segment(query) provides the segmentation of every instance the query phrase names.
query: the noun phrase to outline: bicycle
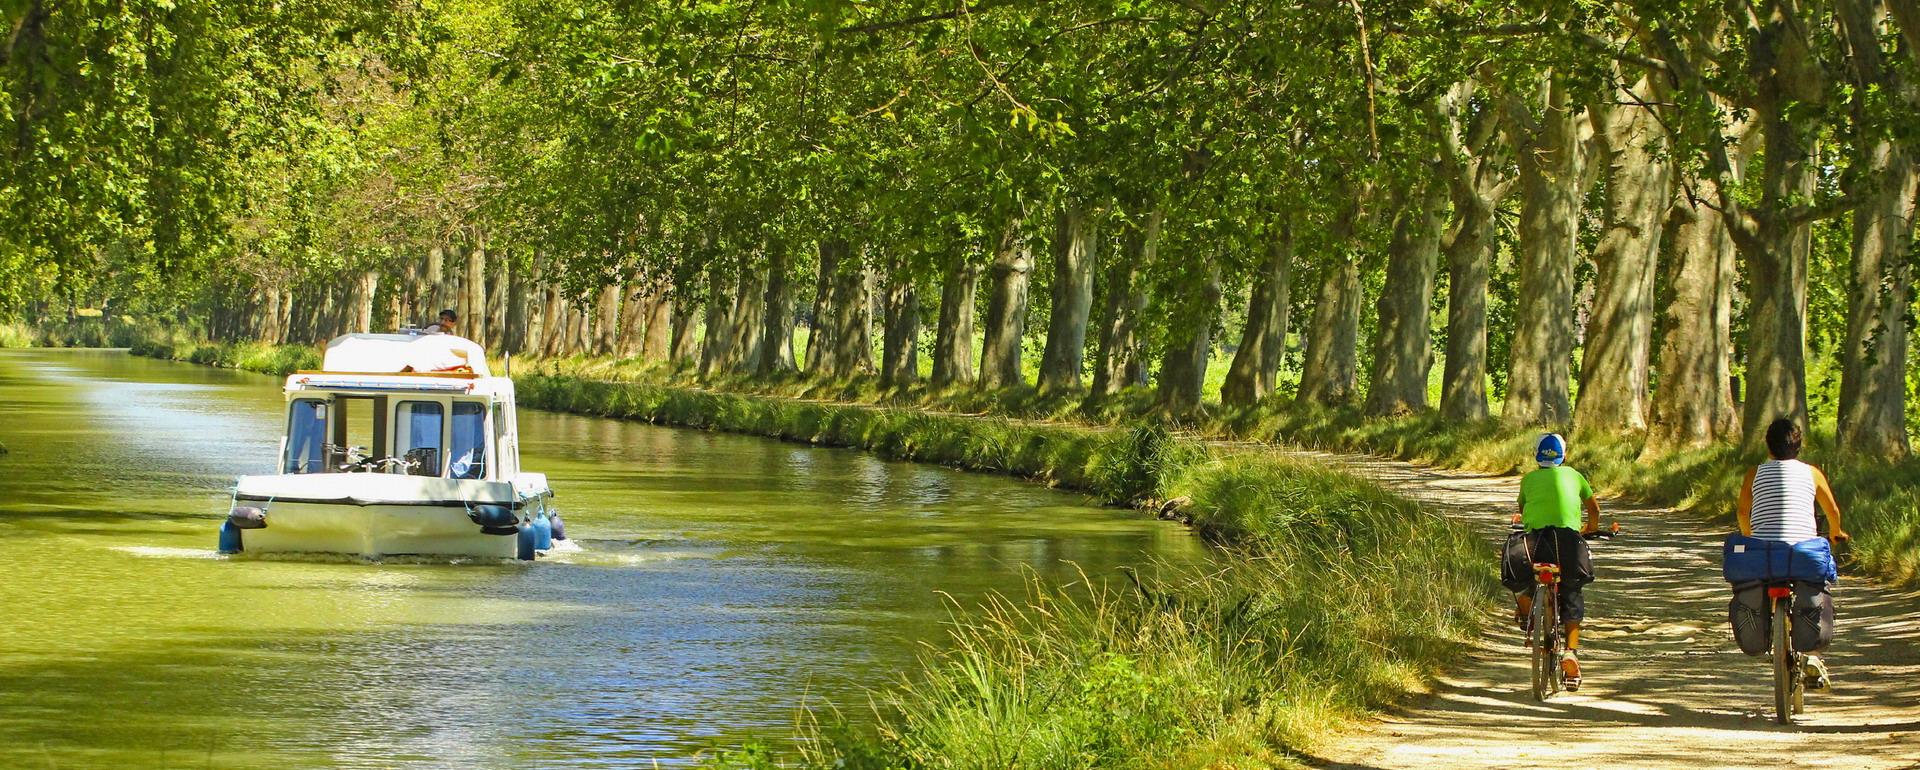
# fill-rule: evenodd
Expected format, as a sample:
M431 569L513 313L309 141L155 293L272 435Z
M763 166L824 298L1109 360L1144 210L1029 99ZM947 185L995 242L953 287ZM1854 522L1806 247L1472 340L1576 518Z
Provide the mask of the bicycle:
M1535 582L1532 592L1532 607L1527 632L1527 642L1531 655L1532 694L1535 700L1543 701L1565 689L1564 673L1559 664L1562 655L1563 629L1557 615L1561 568L1555 563L1533 562ZM1581 534L1585 540L1612 539L1621 531L1617 521L1609 529Z
M1793 581L1773 581L1765 585L1771 613L1770 641L1772 650L1775 720L1778 724L1789 725L1793 723L1793 718L1804 711L1805 680L1800 672L1806 656L1792 649Z

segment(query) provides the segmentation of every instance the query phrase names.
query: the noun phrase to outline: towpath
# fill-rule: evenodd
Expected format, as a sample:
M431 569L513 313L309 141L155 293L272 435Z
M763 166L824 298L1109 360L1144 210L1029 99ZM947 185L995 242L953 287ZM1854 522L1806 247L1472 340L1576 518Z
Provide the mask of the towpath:
M1772 702L1768 661L1739 653L1725 622L1728 594L1719 574L1719 544L1727 529L1671 510L1602 504L1608 519L1619 519L1628 536L1594 547L1599 581L1588 589L1588 621L1583 637L1584 686L1541 703L1531 698L1523 640L1506 619L1492 624L1481 645L1441 680L1435 691L1324 747L1316 765L1353 770L1483 768L1920 768L1920 594L1890 590L1858 578L1846 578L1836 591L1838 637L1828 657L1835 678L1831 690L1809 693L1803 721L1794 727L1777 726L1766 716ZM1517 494L1518 478L1444 472L1400 462L1351 455L1296 453L1305 458L1340 466L1484 528L1492 545Z

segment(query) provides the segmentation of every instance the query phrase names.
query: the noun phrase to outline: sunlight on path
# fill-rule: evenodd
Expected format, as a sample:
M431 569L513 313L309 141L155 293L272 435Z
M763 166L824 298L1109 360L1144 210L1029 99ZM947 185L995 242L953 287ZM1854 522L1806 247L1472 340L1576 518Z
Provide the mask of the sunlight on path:
M1719 574L1719 545L1727 529L1670 510L1611 506L1602 501L1606 520L1619 519L1627 535L1594 547L1598 581L1587 589L1589 623L1583 634L1584 688L1539 704L1531 699L1523 640L1504 613L1492 622L1484 646L1444 679L1432 694L1325 748L1317 765L1348 769L1525 767L1808 768L1912 768L1920 765L1920 594L1896 592L1849 577L1835 590L1839 632L1828 657L1835 681L1829 691L1809 693L1803 721L1795 727L1775 726L1766 716L1772 700L1767 659L1745 656L1735 648L1726 621L1727 589ZM1489 537L1489 561L1514 504L1518 478L1454 474L1376 458L1317 453L1293 453L1307 459L1339 465L1480 526Z

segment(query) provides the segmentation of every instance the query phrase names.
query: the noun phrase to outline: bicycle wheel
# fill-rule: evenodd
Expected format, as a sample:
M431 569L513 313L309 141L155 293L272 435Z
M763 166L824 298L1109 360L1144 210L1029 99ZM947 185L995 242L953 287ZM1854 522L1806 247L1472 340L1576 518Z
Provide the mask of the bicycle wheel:
M1792 724L1794 710L1793 705L1795 684L1790 632L1789 601L1782 599L1777 599L1772 602L1771 635L1776 722L1780 724Z
M1559 693L1563 688L1563 675L1560 667L1561 647L1564 642L1557 612L1557 588L1550 588L1542 591L1544 607L1543 616L1546 629L1544 649L1545 655L1546 677L1549 684L1549 694Z
M1528 635L1528 645L1531 657L1532 693L1536 701L1543 701L1548 697L1549 679L1551 663L1549 659L1550 633L1546 620L1548 619L1544 587L1536 587L1533 592L1533 604L1531 614L1531 628Z

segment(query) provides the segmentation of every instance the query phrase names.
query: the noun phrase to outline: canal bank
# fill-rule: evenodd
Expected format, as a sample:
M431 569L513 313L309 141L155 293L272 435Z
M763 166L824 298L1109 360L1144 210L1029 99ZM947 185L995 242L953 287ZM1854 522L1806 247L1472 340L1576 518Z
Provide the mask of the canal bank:
M1085 492L1109 504L1154 504L1162 501L1227 549L1215 565L1126 581L1040 582L984 607L962 606L951 638L908 674L904 685L881 692L876 724L849 730L817 725L804 731L807 764L888 767L902 762L994 767L993 757L1056 756L1069 768L1090 757L1102 766L1175 756L1206 764L1284 763L1351 721L1423 688L1471 639L1495 590L1484 544L1462 527L1357 477L1266 453L1225 451L1148 427L1108 429L708 391L683 387L522 374L521 403L537 408L871 450L882 456L1021 476Z

